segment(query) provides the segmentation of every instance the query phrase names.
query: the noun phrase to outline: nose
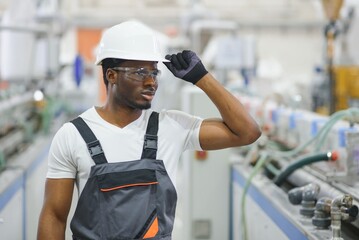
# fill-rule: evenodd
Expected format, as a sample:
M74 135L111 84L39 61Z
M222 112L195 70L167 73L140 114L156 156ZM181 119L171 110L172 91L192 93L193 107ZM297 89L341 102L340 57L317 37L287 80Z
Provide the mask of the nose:
M156 85L158 84L157 79L157 78L151 75L146 76L146 79L143 81L144 85Z

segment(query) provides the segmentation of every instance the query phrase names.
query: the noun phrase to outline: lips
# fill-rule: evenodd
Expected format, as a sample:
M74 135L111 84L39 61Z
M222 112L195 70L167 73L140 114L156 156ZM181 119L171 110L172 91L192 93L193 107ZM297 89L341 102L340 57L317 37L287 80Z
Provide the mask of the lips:
M148 101L152 101L153 97L154 99L155 91L143 91L141 94L143 98L144 98Z

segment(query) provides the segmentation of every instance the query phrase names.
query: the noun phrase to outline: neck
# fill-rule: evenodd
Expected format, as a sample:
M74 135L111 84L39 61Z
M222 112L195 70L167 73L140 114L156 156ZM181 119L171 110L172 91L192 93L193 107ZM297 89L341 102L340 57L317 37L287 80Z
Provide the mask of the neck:
M112 105L106 104L104 106L100 107L96 107L96 109L99 115L106 121L112 124L122 128L126 126L140 117L142 113L142 109L133 109L125 108L118 106L116 107Z

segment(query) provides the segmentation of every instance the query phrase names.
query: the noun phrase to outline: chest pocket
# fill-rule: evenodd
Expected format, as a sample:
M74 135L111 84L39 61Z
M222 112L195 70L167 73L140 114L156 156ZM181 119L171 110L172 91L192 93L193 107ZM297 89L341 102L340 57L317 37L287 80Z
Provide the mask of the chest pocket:
M115 163L108 163L100 143L85 122L80 117L72 121L75 125L86 142L90 155L96 164L91 169L90 176L81 194L71 225L74 239L106 239L127 240L150 239L168 239L172 233L177 194L161 160L156 160L157 148L158 113L152 112L145 135L141 159L137 160Z
M101 192L109 192L124 189L136 187L147 186L158 184L155 171L150 169L141 169L137 170L122 172L107 173L98 176L98 182L99 188Z
M121 172L115 172L99 175L97 177L98 186L100 193L99 201L102 217L106 219L106 224L103 228L104 232L109 238L119 236L126 239L144 239L156 236L158 232L157 205L157 199L156 195L157 191L158 183L155 170L147 169L140 169L136 170Z

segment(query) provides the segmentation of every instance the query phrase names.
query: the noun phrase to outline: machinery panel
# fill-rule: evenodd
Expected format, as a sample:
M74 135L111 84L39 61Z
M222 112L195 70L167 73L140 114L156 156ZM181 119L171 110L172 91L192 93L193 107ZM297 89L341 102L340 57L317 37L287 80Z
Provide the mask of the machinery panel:
M182 176L177 177L183 181L183 188L178 190L183 192L182 201L184 213L184 235L182 239L190 240L203 239L217 240L218 239L228 239L229 233L229 190L228 186L230 181L229 177L230 169L229 160L230 150L198 152L189 151L183 154L182 161ZM201 90L190 87L184 89L182 97L183 101L183 110L189 113L203 118L212 117L218 117L219 113L213 104L205 94Z

